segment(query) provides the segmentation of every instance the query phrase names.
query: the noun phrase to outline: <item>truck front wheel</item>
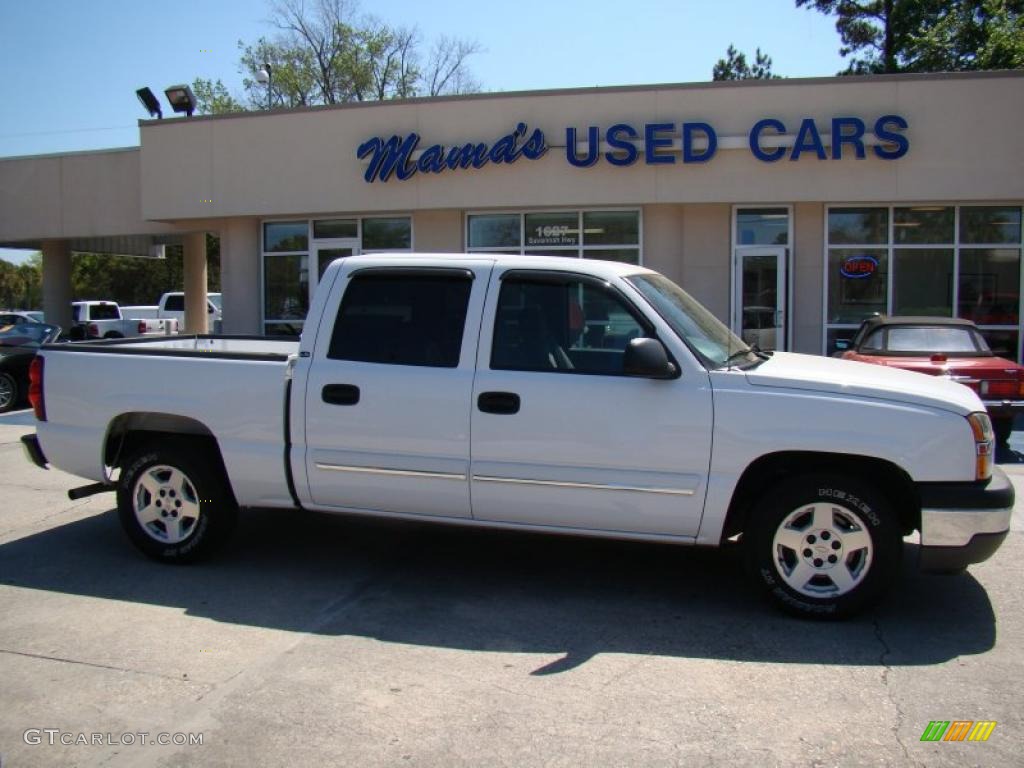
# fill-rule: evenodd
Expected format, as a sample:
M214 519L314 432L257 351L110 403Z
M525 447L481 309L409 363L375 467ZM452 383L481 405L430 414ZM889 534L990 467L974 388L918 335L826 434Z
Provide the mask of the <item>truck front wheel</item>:
M168 441L166 446L142 446L124 463L117 488L118 511L121 523L132 543L147 556L164 562L181 563L197 560L213 552L225 542L237 519L237 506L232 498L225 478L208 452L182 443Z
M878 600L897 572L902 554L902 538L899 525L885 497L857 480L841 476L821 474L800 476L784 481L773 489L756 506L749 517L745 536L747 564L756 581L783 610L801 616L819 618L840 618L855 614Z

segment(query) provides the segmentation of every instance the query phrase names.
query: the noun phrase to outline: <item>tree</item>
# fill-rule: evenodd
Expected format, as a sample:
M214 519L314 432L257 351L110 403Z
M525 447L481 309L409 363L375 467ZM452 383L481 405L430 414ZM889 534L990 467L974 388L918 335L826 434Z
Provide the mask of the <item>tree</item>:
M844 74L944 71L1024 67L1024 0L796 0L796 7L811 7L822 13L836 16L836 28L840 36L842 57L853 56Z
M262 38L251 44L240 43L240 67L244 75L243 84L250 108L295 107L470 92L478 90L479 85L469 72L468 59L481 50L477 42L442 35L432 46L426 64L422 63L420 34L415 27L393 27L374 17L358 17L356 3L343 0L279 0L271 6L277 34L272 39ZM260 83L255 74L270 65L270 83Z
M745 54L738 51L731 43L727 50L727 55L725 59L719 59L713 69L713 81L756 79L782 79L771 72L772 62L771 58L756 48L754 63L752 67L748 64Z
M196 111L200 114L221 114L244 111L244 106L233 97L220 79L214 81L196 77L192 84L192 89L196 99Z

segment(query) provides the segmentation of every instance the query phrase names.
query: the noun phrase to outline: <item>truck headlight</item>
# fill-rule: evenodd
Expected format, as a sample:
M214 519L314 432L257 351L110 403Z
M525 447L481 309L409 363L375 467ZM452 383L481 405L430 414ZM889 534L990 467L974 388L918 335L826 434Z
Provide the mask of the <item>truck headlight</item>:
M967 418L971 426L975 442L976 464L976 480L988 480L992 474L994 455L994 434L990 418L987 413L981 412L970 413Z

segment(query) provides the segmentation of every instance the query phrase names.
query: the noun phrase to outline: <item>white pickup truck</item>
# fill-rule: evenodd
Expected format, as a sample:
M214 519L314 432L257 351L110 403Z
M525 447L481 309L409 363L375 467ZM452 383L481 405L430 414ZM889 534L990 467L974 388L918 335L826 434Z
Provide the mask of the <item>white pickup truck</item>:
M178 332L179 322L175 319L136 318L129 315L115 302L109 301L72 301L72 319L82 338L111 339L129 338L137 336L170 335Z
M928 570L955 571L993 555L1009 529L1014 493L1004 473L993 465L993 435L985 409L972 390L948 380L824 357L753 351L670 280L645 268L615 263L547 257L379 254L340 259L327 269L310 309L301 341L197 337L44 346L34 362L30 397L38 420L36 433L23 439L30 459L98 482L72 492L77 496L116 488L119 516L133 544L158 561L186 561L208 554L225 540L241 508L295 508L490 527L713 546L739 536L753 579L782 607L804 616L850 615L884 594L898 567L906 535L919 529L921 565Z
M129 317L145 319L176 320L180 328L185 328L185 310L184 293L180 291L163 293L157 305L128 306L121 309ZM208 293L207 300L208 326L212 333L219 333L222 326L222 294L218 292Z

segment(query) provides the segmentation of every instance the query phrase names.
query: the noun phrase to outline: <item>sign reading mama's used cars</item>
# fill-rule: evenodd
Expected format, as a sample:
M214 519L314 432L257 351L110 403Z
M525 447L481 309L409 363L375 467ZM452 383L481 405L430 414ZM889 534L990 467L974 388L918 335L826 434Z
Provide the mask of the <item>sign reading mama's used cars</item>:
M873 136L868 134L868 123L857 117L832 117L829 121L830 132L822 132L814 118L807 117L790 126L777 118L765 118L756 122L746 134L746 147L758 161L770 163L787 158L794 162L810 155L820 160L840 160L847 156L865 160L869 152L884 161L902 158L909 151L909 138L903 133L908 127L907 121L899 115L882 115L871 126ZM489 143L481 142L450 146L434 144L423 147L419 133L370 138L359 145L356 157L368 162L364 177L367 182L410 179L418 173L435 174L469 168L478 169L490 164L511 164L523 159L532 161L543 157L550 148L543 131L520 121L511 132ZM706 163L714 157L719 147L719 137L714 127L705 122L654 122L641 125L617 123L605 128L590 125L583 132L572 126L565 128L565 158L570 165L580 168L591 167L603 161L615 166L629 166L641 161L649 165Z

